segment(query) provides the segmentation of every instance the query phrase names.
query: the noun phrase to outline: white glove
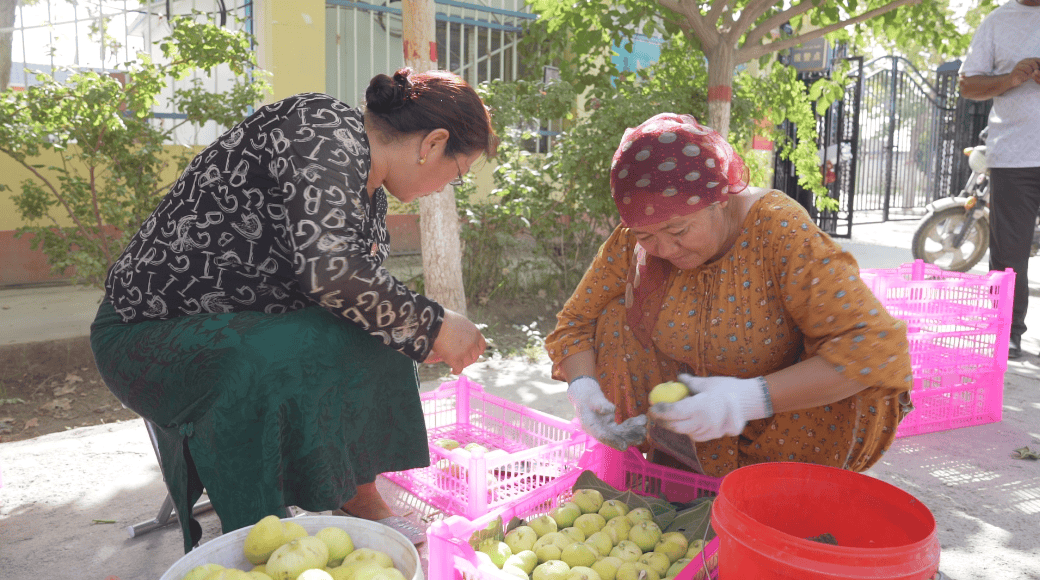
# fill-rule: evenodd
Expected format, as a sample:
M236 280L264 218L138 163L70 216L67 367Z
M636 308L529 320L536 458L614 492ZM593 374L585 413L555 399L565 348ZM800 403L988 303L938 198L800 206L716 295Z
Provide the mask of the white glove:
M703 442L727 436L737 436L742 432L748 421L772 416L772 405L762 377L747 379L717 376L713 377L697 377L687 374L680 374L678 378L694 395L674 403L658 403L649 410L650 419L667 430L688 435L695 442Z
M587 376L580 376L568 385L567 394L585 431L597 440L605 444L622 451L645 440L647 417L643 415L632 417L619 424L615 422L615 405L604 396L600 386L596 380Z

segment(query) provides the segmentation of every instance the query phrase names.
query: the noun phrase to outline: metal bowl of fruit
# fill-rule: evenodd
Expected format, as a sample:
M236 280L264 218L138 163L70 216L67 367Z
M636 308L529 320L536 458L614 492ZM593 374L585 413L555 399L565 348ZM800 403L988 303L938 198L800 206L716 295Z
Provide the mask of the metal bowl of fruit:
M372 580L425 580L417 549L403 534L387 526L371 521L352 517L321 515L308 515L282 519L271 516L254 525L219 536L184 555L163 574L160 580L203 580L222 568L228 571L217 577L223 580L263 580L264 576L247 573L259 572L274 580L299 577L320 580L347 576L340 568L349 567L353 576L360 568L369 568L363 576ZM307 575L300 575L304 570L321 570Z

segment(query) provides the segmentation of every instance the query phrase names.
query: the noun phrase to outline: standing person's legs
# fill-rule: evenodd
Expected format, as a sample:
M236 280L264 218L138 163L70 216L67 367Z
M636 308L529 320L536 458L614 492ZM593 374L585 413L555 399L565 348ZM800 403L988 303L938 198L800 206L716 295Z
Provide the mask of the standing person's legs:
M990 172L992 193L990 213L990 270L1014 269L1016 276L1009 358L1018 358L1021 354L1021 337L1026 329L1025 318L1028 307L1029 288L1028 273L1028 263L1037 213L1040 206L1040 168L992 168Z

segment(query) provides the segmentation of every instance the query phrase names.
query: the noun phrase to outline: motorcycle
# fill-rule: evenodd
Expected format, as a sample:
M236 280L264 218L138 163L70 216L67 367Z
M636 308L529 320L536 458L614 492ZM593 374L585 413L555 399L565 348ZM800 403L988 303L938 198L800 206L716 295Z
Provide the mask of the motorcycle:
M989 127L983 129L979 136L982 145L963 149L972 172L959 196L943 198L930 203L926 208L927 212L914 232L911 249L913 257L951 271L966 272L976 265L985 254L989 247L990 225L989 219L990 185L985 142ZM1036 256L1040 247L1040 219L1034 230L1030 256Z

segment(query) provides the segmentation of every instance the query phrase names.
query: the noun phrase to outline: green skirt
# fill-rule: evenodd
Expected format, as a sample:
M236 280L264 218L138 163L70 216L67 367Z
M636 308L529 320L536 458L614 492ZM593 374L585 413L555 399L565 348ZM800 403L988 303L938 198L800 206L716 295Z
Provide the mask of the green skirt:
M356 494L356 486L374 481L379 473L429 466L429 453L415 362L318 306L275 315L253 312L189 315L162 321L125 324L106 300L100 307L91 329L91 343L97 366L108 387L122 403L155 425L162 471L177 511L187 552L200 541L201 529L190 510L205 489L226 533L253 524L266 515L287 516L287 505L311 511L335 510Z

